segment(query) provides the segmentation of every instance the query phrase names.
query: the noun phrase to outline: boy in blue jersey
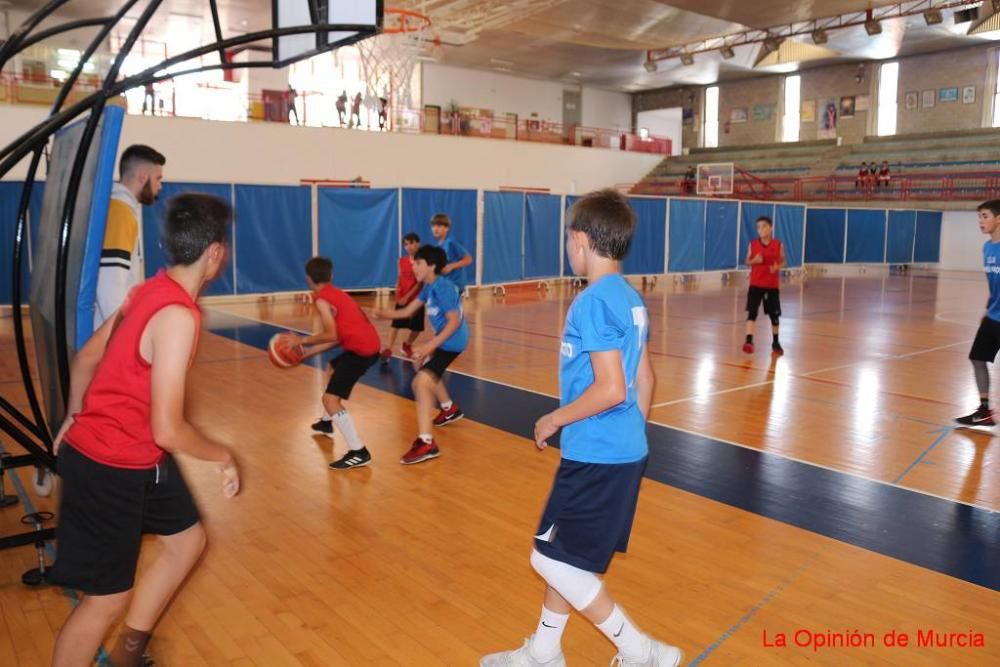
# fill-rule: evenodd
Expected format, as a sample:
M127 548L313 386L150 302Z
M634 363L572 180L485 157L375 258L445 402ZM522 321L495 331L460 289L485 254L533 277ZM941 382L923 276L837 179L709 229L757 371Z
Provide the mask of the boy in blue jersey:
M973 413L956 419L956 423L962 426L994 426L995 422L992 411L989 406L989 372L986 364L994 362L1000 347L1000 200L991 200L983 203L977 208L980 230L991 237L983 246L984 270L989 288L989 296L985 313L973 343L969 356L973 366L975 378L980 397L980 405Z
M560 367L560 408L538 419L535 428L536 447L545 449L547 440L562 428L562 459L535 538L530 563L547 585L540 621L534 634L518 649L483 657L480 667L565 667L560 638L574 608L587 618L619 649L615 658L621 666L675 667L683 657L679 649L657 641L640 632L611 597L598 575L605 573L615 552L626 551L648 452L646 425L655 380L648 356L648 315L642 299L621 274L621 261L628 251L635 226L635 216L624 196L613 190L604 190L582 197L571 209L566 249L574 274L587 277L590 285L571 303L562 340Z
M451 281L439 275L447 264L446 252L440 247L425 245L419 248L413 258L413 271L417 280L424 285L419 295L405 307L399 309L376 311L374 316L389 319L407 319L424 306L435 334L433 338L412 348L412 360L418 370L412 385L416 401L419 431L418 436L400 462L407 465L438 457L440 452L432 437L432 426L443 426L460 420L464 415L449 397L443 381L443 375L448 366L462 353L468 344L469 332L461 306L459 291ZM441 407L437 416L433 417L435 400Z
M431 220L432 234L437 242L437 246L445 250L447 263L440 273L448 278L458 289L460 295L464 294L468 281L465 268L473 263L473 259L466 249L454 239L448 238L451 224L449 216L443 213L436 213Z

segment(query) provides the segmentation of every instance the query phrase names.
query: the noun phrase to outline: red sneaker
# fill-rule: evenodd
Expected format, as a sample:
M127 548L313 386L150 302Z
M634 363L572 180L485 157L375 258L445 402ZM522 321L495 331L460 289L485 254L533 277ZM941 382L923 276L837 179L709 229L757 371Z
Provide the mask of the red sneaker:
M447 410L441 410L435 418L433 422L434 426L443 426L460 420L464 417L464 413L459 409L457 405L453 403L451 407Z
M753 343L747 342L742 347L742 351L745 353L749 354L753 354L754 350L754 346Z
M406 342L402 342L402 351L404 355L408 358L412 358L413 354L412 353L412 346Z
M413 443L408 451L403 456L400 460L400 464L409 465L419 463L440 456L440 452L433 440L428 444L418 437Z
M380 356L383 363L387 363L392 357L392 353L390 348L386 348L381 351Z

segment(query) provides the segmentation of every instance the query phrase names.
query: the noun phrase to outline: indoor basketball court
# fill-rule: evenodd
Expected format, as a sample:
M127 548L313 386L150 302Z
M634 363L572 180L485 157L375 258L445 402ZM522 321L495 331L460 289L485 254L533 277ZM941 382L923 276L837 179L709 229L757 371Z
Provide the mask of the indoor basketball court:
M994 310L992 205L1000 219L997 71L1000 9L987 2L838 2L821 8L771 0L751 6L630 0L612 10L595 2L326 2L314 0L101 3L85 0L4 7L0 53L0 379L0 665L608 665L1000 665L1000 452L979 365ZM110 511L97 480L80 492L64 446L101 467L153 475L138 496L136 588L69 584L68 549L91 573L119 566L121 544L97 538ZM164 302L199 314L180 403L187 442L162 437L162 350L187 331L134 324L151 287L198 272L193 296ZM207 539L146 627L134 620L180 543L151 505L167 452L174 454ZM164 453L155 465L109 464L75 443L72 414L86 418L120 381L118 402L136 407L143 428L123 445ZM162 188L132 193L138 215L133 252L108 248L121 191L131 181L123 151L139 143L161 153ZM542 418L581 400L569 359L578 358L592 397L611 367L624 393L535 447ZM587 421L590 437L644 443L639 460L575 460L578 421ZM582 306L611 280L594 266L625 276L607 310L636 298L624 333ZM101 327L106 267L142 267L118 317ZM626 464L642 464L634 513L601 526L592 515L636 495L607 481ZM178 260L184 219L208 226L208 201L232 215L224 239L191 233L192 260ZM112 609L95 655L66 640L95 609ZM600 243L615 205L629 212L627 252L613 259ZM579 550L608 548L607 572L566 550L575 521L587 526ZM572 464L596 476L551 520ZM414 297L428 308L410 345L404 310ZM621 405L643 413L645 436L613 420ZM576 328L625 339L620 348L586 346ZM240 493L228 494L226 466L210 447L232 452ZM79 387L96 340L103 340L94 359L92 394ZM597 221L582 217L597 190L606 190ZM352 348L362 327L378 351ZM351 354L368 364L344 383ZM329 258L333 274L313 273L314 257ZM110 400L106 419L133 419Z

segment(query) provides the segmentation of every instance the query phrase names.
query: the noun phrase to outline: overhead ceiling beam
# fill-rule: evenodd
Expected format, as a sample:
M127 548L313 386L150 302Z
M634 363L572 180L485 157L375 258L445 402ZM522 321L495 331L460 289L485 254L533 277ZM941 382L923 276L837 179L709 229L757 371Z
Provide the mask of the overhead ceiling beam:
M647 61L654 62L676 58L680 58L682 54L693 54L718 51L725 47L731 48L751 44L762 44L769 38L811 37L818 33L825 36L828 32L859 26L876 21L922 15L929 10L953 10L985 4L980 0L910 0L881 8L848 13L832 17L781 25L765 29L753 29L662 49L646 50ZM993 0L986 0L987 5Z
M434 29L462 32L471 37L483 31L499 29L556 6L563 4L568 0L428 0L422 3L415 3L415 8L431 17Z

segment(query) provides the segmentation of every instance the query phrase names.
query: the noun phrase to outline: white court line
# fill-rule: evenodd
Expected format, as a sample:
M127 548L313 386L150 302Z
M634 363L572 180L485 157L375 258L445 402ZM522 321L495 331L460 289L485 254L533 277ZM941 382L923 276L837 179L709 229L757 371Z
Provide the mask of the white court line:
M859 361L797 374L791 374L785 377L792 378L803 378L847 368L874 361L888 361L904 359L929 353L972 342L972 338L948 344L899 355L894 355L877 359L866 359ZM752 388L770 385L774 383L776 379L739 386L717 391L672 400L652 405L651 409L663 407L708 398Z
M769 451L738 442L660 422L649 420L651 424L711 440L721 442L733 446L777 457L813 467L818 468L885 486L897 488L946 501L982 510L992 514L999 513L1000 509L993 508L944 496L927 491L875 478L856 472L840 469L778 452Z
M481 381L508 387L559 400L559 396L540 391L514 385L466 372L455 371L449 367L450 372L476 379ZM246 315L234 313L217 308L213 308L217 311L223 314L254 322L305 334L310 334L311 332ZM409 359L400 355L393 355L394 357L403 361L409 361Z
M946 311L942 313L935 314L935 320L951 323L967 325L975 323L977 317L981 319L982 315L975 315L959 320L946 317L946 315L975 313L979 313L981 311L968 311Z
M235 313L217 307L209 309L225 315L234 317L287 330L308 335L312 333L312 331L304 330L289 326L280 324L241 314Z
M922 490L870 477L856 472L838 469L830 466L813 462L778 452L769 451L727 439L648 419L650 424L699 437L784 459L885 486L893 487L950 502L963 505L995 514L1000 510L948 497ZM449 368L448 372L468 377L489 383L556 399L558 396L465 372L456 371ZM248 316L222 311L220 312L247 320L280 328L291 329L272 322ZM932 351L925 350L914 354Z

